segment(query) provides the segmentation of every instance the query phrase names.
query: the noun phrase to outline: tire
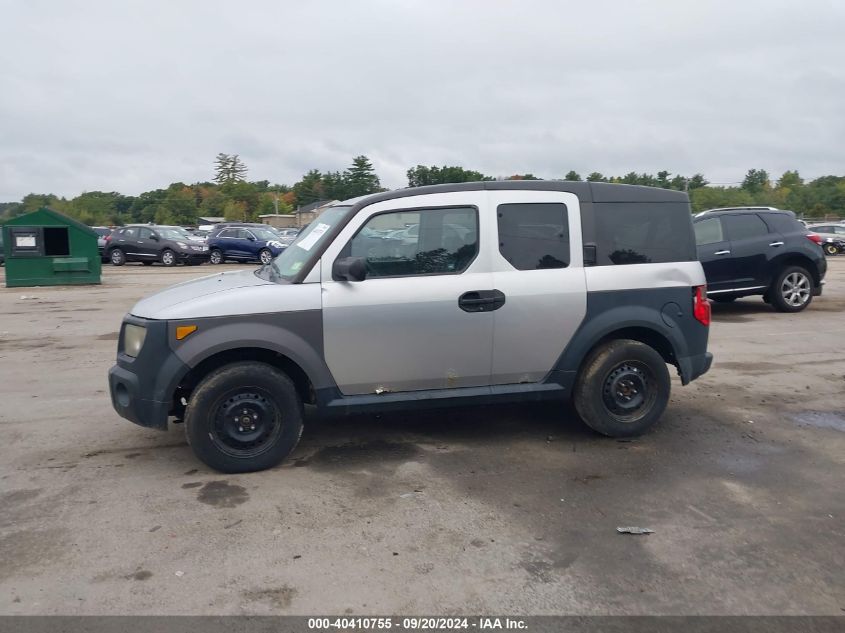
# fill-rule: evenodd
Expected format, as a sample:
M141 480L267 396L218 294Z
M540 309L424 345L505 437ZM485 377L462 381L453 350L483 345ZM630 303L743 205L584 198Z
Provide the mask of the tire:
M278 465L296 446L303 430L303 408L302 403L290 378L278 369L261 362L245 361L227 365L216 370L203 379L191 395L184 417L187 440L198 459L214 469L226 473L239 473L263 470ZM256 425L250 428L245 423Z
M262 264L266 265L272 262L273 258L271 251L268 249L262 249L259 253L259 260Z
M141 262L145 266L152 266L154 262L147 260Z
M620 339L603 344L591 352L586 359L577 379L573 395L574 406L584 423L596 432L612 437L628 437L641 434L659 419L666 407L669 399L671 386L669 374L665 361L655 349L639 341Z
M175 252L170 249L164 249L160 256L161 263L165 266L170 267L175 266L178 262Z
M126 262L126 257L123 251L119 248L113 248L109 253L109 259L113 265L118 266L123 266Z
M826 255L833 256L839 254L839 249L836 244L830 243L824 243L823 249Z
M209 258L209 262L214 265L223 264L225 260L222 251L218 249L212 249Z
M735 296L717 296L715 297L711 297L711 301L712 300L718 303L729 303L733 302L738 298Z
M768 293L772 304L778 312L795 313L804 310L812 301L813 279L809 272L801 266L787 266L780 273Z

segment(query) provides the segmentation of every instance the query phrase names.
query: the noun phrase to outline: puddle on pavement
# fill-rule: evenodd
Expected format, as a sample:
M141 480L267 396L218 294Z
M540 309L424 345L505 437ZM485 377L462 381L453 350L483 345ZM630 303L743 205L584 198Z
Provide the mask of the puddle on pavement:
M810 411L792 415L792 419L802 425L807 425L819 428L828 428L845 432L845 416L836 413L828 412L814 412Z

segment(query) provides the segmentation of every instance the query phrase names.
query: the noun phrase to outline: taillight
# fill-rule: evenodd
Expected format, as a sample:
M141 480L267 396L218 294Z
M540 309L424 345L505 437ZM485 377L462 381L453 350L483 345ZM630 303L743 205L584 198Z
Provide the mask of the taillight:
M107 235L106 237L105 235L104 241L108 243L111 239L111 235Z
M811 233L806 234L806 237L815 243L819 245L821 245L823 241L820 235L811 232Z
M693 302L693 314L696 320L706 326L709 326L711 322L711 305L709 299L707 298L706 285L696 287Z

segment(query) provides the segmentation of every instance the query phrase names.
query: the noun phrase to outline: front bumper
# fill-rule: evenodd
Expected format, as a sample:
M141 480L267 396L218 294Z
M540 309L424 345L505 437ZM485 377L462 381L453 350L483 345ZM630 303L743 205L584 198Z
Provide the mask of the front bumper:
M181 262L206 262L210 259L210 254L208 250L204 252L192 251L181 251L177 252L177 259Z
M179 359L169 346L169 329L166 321L147 320L128 315L124 320L119 337L117 362L108 372L109 388L113 407L120 416L141 426L166 430L169 416L173 407L173 395L180 381L188 371L188 367ZM123 349L124 331L127 322L145 327L147 331L143 346L136 359L125 354Z

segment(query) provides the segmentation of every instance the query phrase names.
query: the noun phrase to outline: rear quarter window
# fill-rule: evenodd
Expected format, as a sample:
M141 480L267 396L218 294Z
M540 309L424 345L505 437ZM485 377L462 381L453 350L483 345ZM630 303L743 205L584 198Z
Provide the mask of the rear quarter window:
M694 261L697 257L691 217L688 204L673 202L661 203L599 203L593 205L596 248L596 265L616 265Z
M796 219L785 214L762 214L761 216L772 232L784 233L805 232L807 229Z

